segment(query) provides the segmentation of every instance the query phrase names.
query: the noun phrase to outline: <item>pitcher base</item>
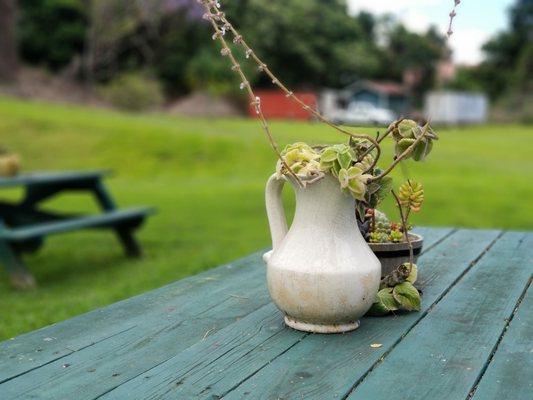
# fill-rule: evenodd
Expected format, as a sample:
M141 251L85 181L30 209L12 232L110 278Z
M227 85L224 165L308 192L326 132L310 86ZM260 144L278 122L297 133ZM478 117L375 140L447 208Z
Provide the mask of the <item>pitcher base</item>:
M358 320L352 323L344 324L315 324L299 321L289 316L285 316L284 319L286 325L296 330L314 333L342 333L351 331L357 329L360 324Z

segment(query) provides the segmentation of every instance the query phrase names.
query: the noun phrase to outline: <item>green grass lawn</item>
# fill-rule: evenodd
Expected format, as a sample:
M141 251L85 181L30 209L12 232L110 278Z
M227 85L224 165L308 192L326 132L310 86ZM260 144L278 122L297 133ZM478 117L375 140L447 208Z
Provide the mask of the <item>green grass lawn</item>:
M269 234L263 206L263 190L266 179L274 170L275 158L256 121L233 119L190 119L161 115L129 115L108 111L46 104L0 98L0 143L21 154L25 170L51 170L109 168L117 173L107 182L120 205L155 205L159 211L139 233L147 257L139 261L125 260L112 232L82 232L49 237L43 250L25 259L39 282L39 289L29 292L17 292L10 289L6 275L0 267L0 339L5 339L148 290L269 246ZM485 228L533 229L533 156L533 130L524 126L481 126L439 130L440 140L426 163L416 165L410 162L396 173L399 181L407 176L425 183L427 201L421 214L413 220L417 224L436 226L463 226ZM344 137L319 124L276 122L271 127L281 145L302 139L314 143L343 141ZM92 199L81 195L63 195L47 204L62 210L95 211L96 207ZM21 195L16 191L3 191L0 196L13 198ZM287 194L287 206L292 209L292 198ZM392 204L386 204L385 209L392 210ZM390 150L383 159L390 160ZM362 129L373 134L375 129Z

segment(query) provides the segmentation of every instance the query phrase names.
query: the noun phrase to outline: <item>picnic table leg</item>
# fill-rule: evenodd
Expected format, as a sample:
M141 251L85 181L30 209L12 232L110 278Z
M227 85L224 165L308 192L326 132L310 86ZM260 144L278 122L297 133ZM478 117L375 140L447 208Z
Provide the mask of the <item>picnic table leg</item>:
M120 241L123 246L128 257L138 257L142 256L142 250L139 244L133 234L134 226L116 226L115 231ZM116 209L116 204L107 190L101 181L100 181L95 184L94 191L96 197L102 209L109 211Z
M17 253L9 243L4 240L0 240L0 261L6 269L9 275L12 286L18 289L31 289L36 287L36 280L26 267Z
M25 207L32 208L38 203L51 197L58 193L62 189L61 186L53 185L51 186L37 185L26 186L26 193L24 198L20 205Z

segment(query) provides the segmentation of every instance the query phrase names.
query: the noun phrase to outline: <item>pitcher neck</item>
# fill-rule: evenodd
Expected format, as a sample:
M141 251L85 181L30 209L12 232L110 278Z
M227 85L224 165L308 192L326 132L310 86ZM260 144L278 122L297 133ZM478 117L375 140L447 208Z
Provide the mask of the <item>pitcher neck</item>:
M331 175L328 174L321 179L302 188L294 184L296 195L296 210L294 220L295 224L300 220L304 219L308 222L312 221L323 226L328 226L336 224L352 224L357 227L355 215L355 200L347 194L342 192L338 180Z

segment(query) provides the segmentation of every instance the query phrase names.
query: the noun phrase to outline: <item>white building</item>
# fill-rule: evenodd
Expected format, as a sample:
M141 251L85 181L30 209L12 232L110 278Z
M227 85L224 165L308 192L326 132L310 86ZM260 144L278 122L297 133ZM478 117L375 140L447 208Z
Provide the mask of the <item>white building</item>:
M424 115L430 120L432 124L447 124L451 125L460 124L479 124L487 121L488 113L488 100L486 95L480 93L468 92L442 91L431 92L427 95L425 100Z

